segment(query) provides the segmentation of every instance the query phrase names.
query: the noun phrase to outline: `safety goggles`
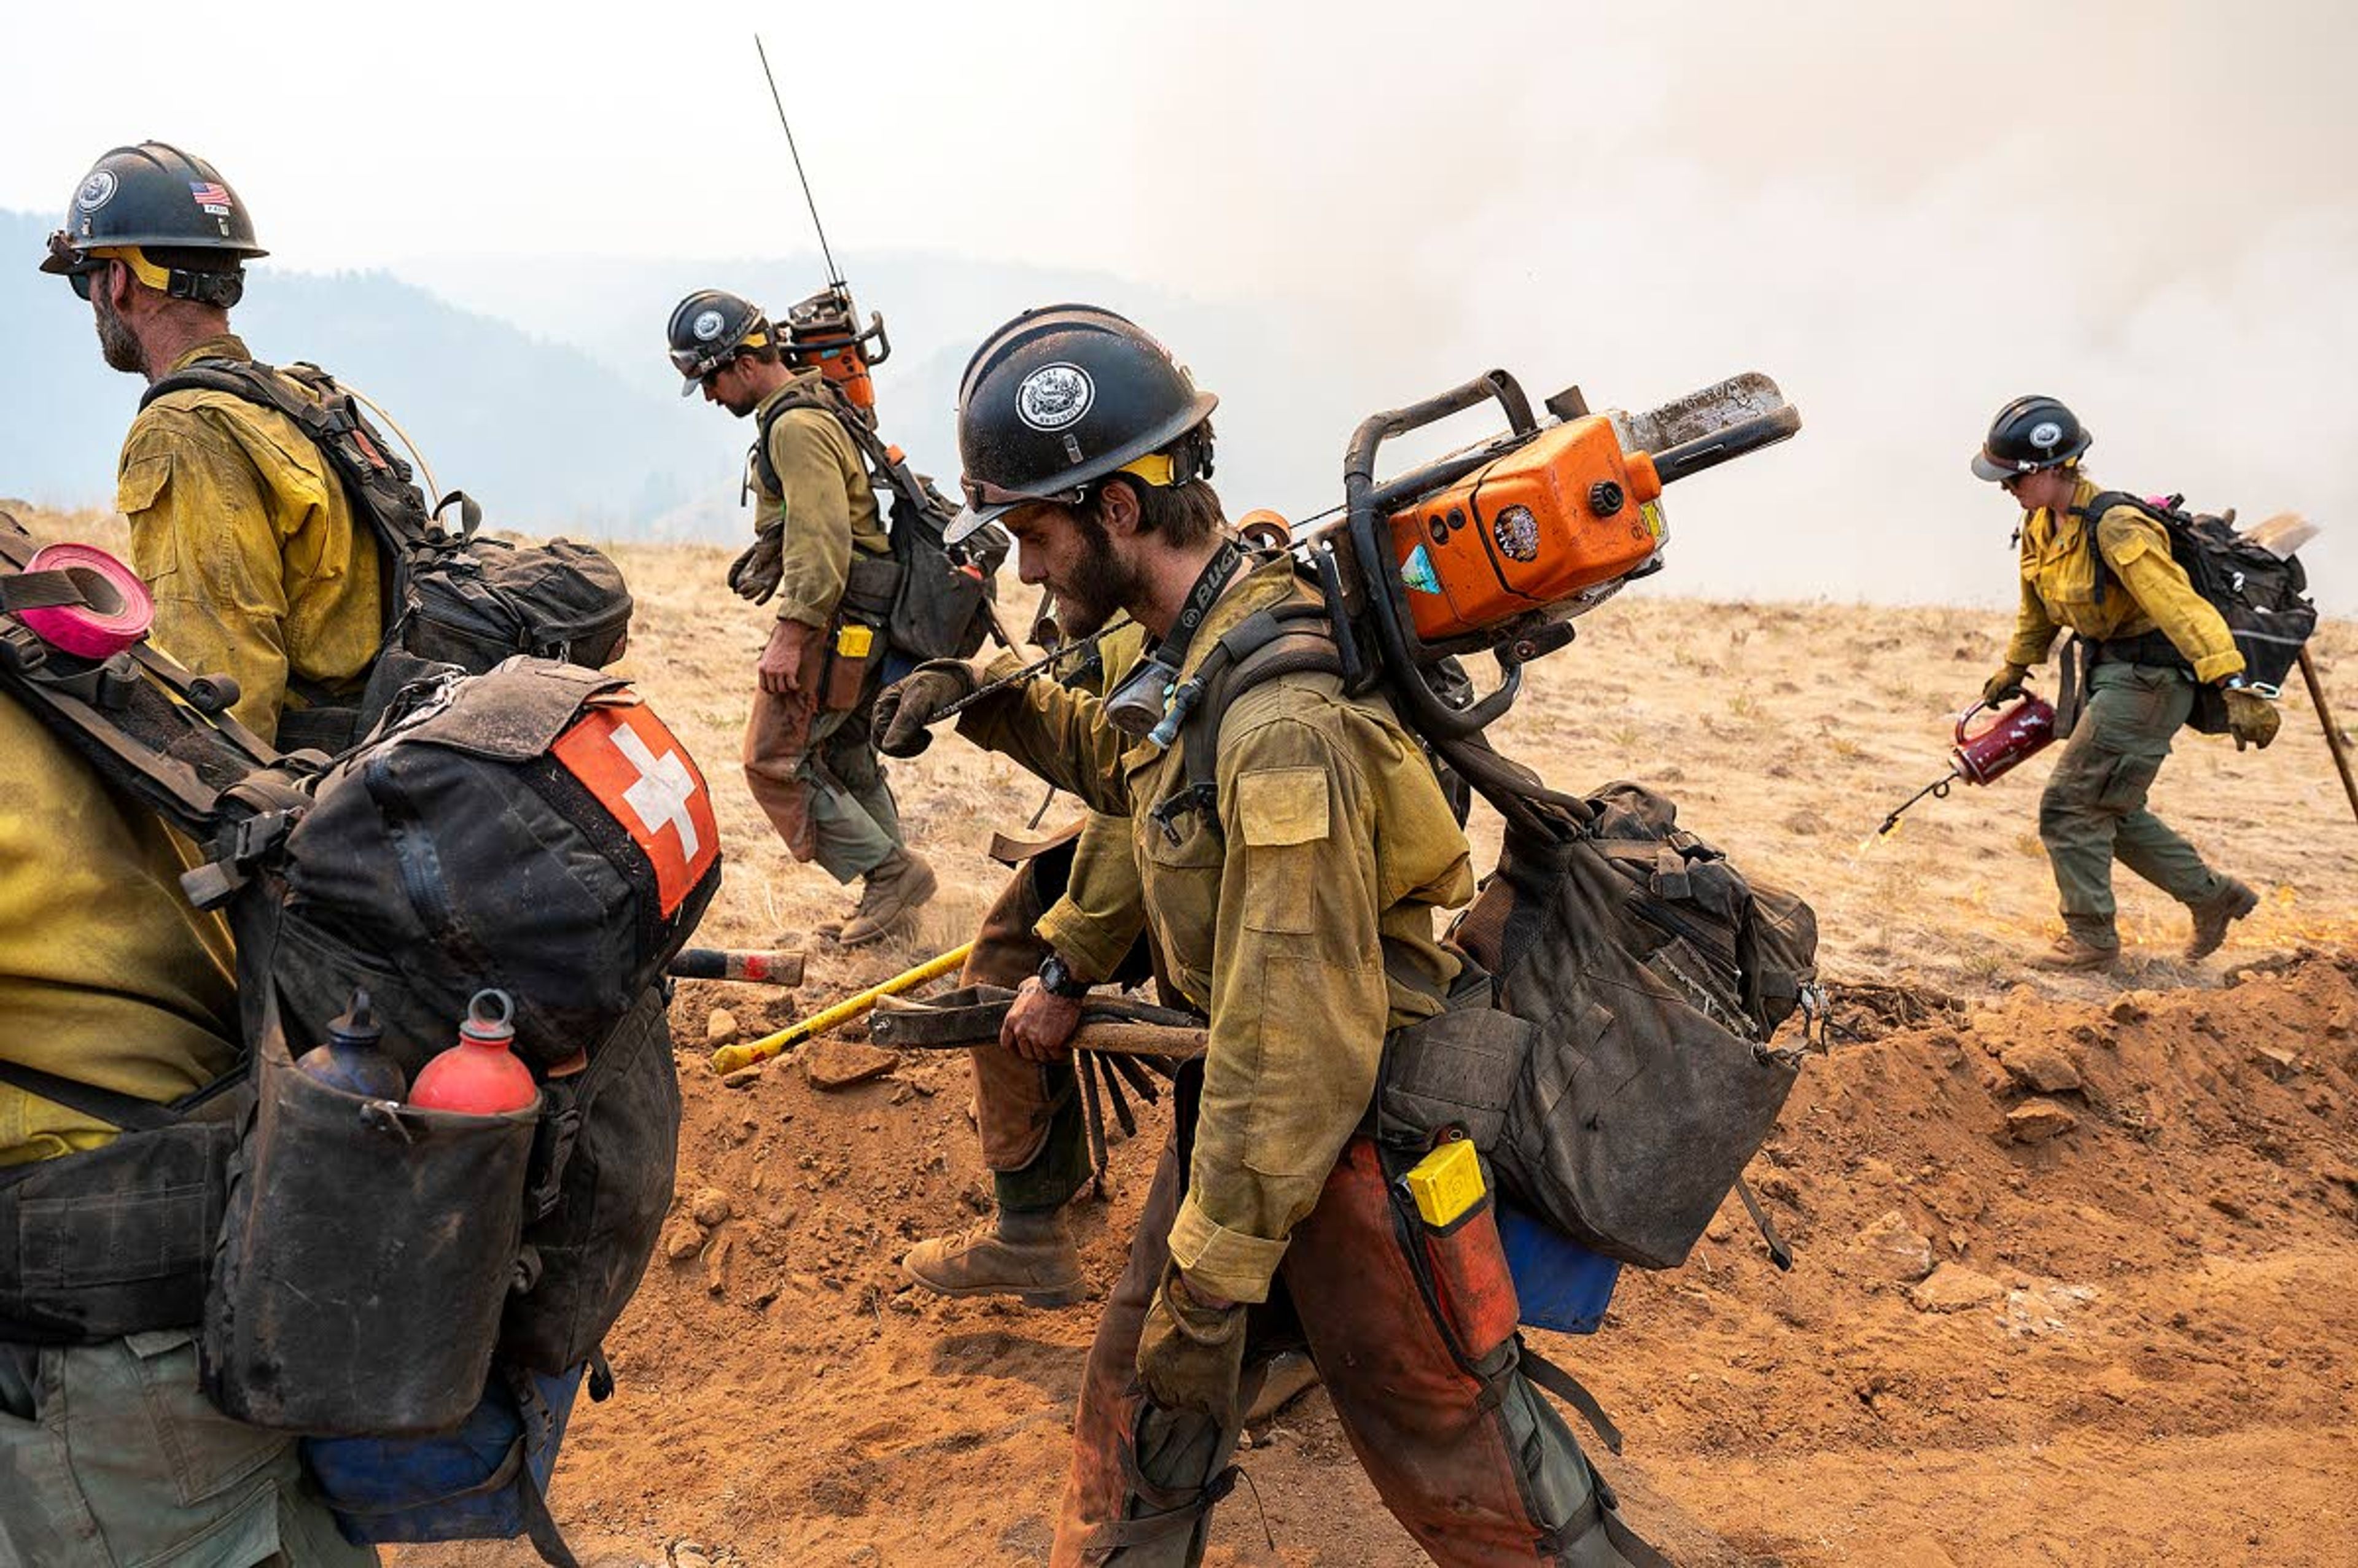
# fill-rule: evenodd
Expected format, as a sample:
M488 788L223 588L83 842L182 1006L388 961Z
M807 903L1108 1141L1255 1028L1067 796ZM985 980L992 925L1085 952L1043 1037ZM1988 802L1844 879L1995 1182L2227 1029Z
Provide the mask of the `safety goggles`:
M670 361L683 378L682 395L706 385L710 377L721 372L744 351L769 346L771 340L767 331L755 330L737 341L698 348L674 348L669 351Z
M44 269L65 276L77 297L84 301L92 298L93 281L110 261L121 261L141 283L161 292L171 292L172 273L150 261L137 246L116 246L76 247L65 231L53 232L47 245L53 265Z

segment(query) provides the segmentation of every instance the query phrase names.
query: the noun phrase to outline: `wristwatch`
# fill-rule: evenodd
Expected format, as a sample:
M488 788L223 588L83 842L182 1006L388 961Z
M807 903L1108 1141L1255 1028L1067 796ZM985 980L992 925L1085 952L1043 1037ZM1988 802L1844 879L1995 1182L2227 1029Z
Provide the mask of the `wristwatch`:
M1044 989L1052 995L1067 1000L1077 1000L1087 995L1092 989L1092 983L1076 977L1061 954L1052 950L1038 968L1038 978Z
M2216 683L2221 690L2226 691L2244 689L2253 687L2254 683L2250 681L2246 674L2243 672L2237 672L2223 677Z

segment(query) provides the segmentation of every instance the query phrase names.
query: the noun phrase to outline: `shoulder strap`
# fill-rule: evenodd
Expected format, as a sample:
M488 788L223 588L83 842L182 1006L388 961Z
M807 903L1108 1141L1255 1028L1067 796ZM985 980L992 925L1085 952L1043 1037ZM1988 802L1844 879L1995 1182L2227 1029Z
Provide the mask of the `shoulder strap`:
M1176 817L1189 811L1199 812L1211 830L1218 832L1217 773L1218 739L1228 710L1247 691L1286 675L1311 672L1340 676L1344 670L1324 605L1299 599L1258 611L1222 634L1173 700L1178 712L1185 787L1156 806L1151 818L1168 835L1176 835Z
M22 623L0 618L0 685L98 773L184 833L211 846L218 860L183 878L192 901L206 908L208 892L223 898L243 881L243 869L269 849L308 804L297 767L231 716L234 685L190 674L142 643L101 663L59 655ZM0 526L0 583L16 577L33 547L28 535Z
M786 412L797 409L814 409L834 415L839 423L849 423L821 397L804 388L789 388L759 415L752 456L762 485L770 494L783 494L783 483L770 452L771 436L775 424Z
M896 449L890 446L860 413L822 380L816 387L797 388L782 396L760 420L752 456L761 482L772 493L782 493L782 483L770 454L770 431L777 419L792 408L814 409L830 415L856 446L873 484L880 482L922 516L936 510L931 493ZM947 522L946 512L939 521Z
M389 633L406 602L413 555L443 546L445 539L434 527L425 495L414 484L410 467L362 416L353 396L319 366L302 362L282 368L254 361L204 360L157 380L141 395L142 409L167 393L199 388L225 393L285 415L323 453L374 537L384 575L382 618Z
M154 1131L178 1124L183 1118L168 1106L55 1075L0 1057L0 1081L126 1131Z

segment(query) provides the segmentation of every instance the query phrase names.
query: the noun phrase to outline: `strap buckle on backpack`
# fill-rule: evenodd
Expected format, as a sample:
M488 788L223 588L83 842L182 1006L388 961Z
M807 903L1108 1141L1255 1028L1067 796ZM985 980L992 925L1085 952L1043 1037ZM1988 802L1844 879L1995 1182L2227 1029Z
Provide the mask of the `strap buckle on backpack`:
M1199 782L1188 785L1158 804L1149 814L1150 820L1162 830L1168 843L1175 848L1183 841L1176 823L1179 817L1193 813L1213 811L1217 806L1217 786L1216 782Z

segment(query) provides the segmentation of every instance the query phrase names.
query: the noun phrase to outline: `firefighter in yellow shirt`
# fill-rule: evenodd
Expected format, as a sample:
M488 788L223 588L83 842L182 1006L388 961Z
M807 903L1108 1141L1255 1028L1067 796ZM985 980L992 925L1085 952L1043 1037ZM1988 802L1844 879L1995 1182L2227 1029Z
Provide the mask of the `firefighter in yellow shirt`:
M2110 871L2115 859L2189 907L2193 925L2185 958L2198 961L2221 946L2229 925L2257 906L2254 890L2208 866L2196 849L2146 806L2147 793L2203 683L2220 687L2236 743L2266 746L2280 724L2274 704L2244 679L2244 661L2219 612L2195 591L2161 524L2132 506L2114 506L2093 517L2087 510L2101 490L2080 467L2093 438L2069 408L2051 397L2026 396L2002 408L1972 465L1976 477L1999 484L2023 509L2019 537L2020 599L2017 627L2002 666L1984 686L1985 701L2013 696L2063 630L2075 634L2085 668L2085 702L2041 798L2039 828L2058 884L2065 931L2033 964L2055 970L2109 970L2119 957ZM2066 692L2058 713L2070 717L2081 694Z
M378 550L326 458L286 415L224 392L189 388L167 392L139 411L124 440L118 470L117 507L130 519L132 564L155 592L155 643L189 669L234 677L242 693L233 712L248 728L287 749L349 744L350 712L314 731L301 711L351 707L378 651L385 621ZM250 361L252 355L229 329L229 310L243 297L244 261L262 255L246 207L210 164L158 141L111 150L91 170L70 200L66 227L52 236L42 271L63 275L92 306L104 362L152 383L208 360Z
M1090 1175L1076 1077L1066 1047L1087 994L1098 985L1136 983L1150 972L1142 949L1142 897L1125 820L1093 812L1030 854L984 917L960 976L960 985L992 985L1019 991L998 1041L971 1048L977 1126L985 1165L993 1173L994 1207L990 1218L957 1234L926 1238L903 1258L903 1270L919 1285L943 1295L1013 1294L1033 1306L1066 1305L1081 1301L1087 1279L1063 1210ZM1142 651L1144 632L1133 622L1103 635L1083 666L1063 675L1067 684L1100 696L1127 675Z
M0 697L0 1563L87 1568L129 1563L346 1565L375 1563L373 1551L347 1544L301 1467L295 1438L231 1421L200 1390L196 1342L230 1144L227 1098L170 1130L118 1136L119 1117L201 1090L237 1065L239 1025L228 933L221 918L190 908L177 881L193 859L153 814L102 781L7 692Z
M1434 937L1433 914L1472 896L1468 847L1429 762L1380 698L1347 697L1332 670L1293 667L1242 692L1217 722L1211 778L1194 777L1185 744L1163 750L1139 737L1225 636L1260 612L1310 601L1288 558L1243 556L1209 484L1212 405L1159 344L1123 318L1087 306L1026 312L989 338L967 368L958 406L969 529L994 516L1018 539L1023 581L1046 585L1083 633L1124 609L1155 638L1132 676L1104 701L1043 680L1008 688L964 710L958 732L1127 821L1149 938L1170 987L1209 1019L1207 1054L1180 1074L1173 1133L1144 1203L1126 1271L1109 1299L1086 1367L1053 1565L1200 1562L1213 1505L1233 1483L1243 1361L1277 1324L1298 1323L1358 1456L1387 1506L1435 1561L1454 1564L1624 1564L1627 1533L1563 1423L1523 1374L1516 1336L1478 1328L1426 1294L1393 1195L1392 1156L1364 1132L1387 1033L1435 1015L1460 964ZM879 739L889 755L922 749L926 721L992 673L941 662L923 666L879 701Z
M758 686L743 741L743 764L750 790L796 860L814 861L841 884L860 878L863 894L849 917L817 927L817 934L849 946L873 943L907 921L937 890L936 872L904 841L894 799L870 736L869 716L881 670L882 638L899 571L865 465L856 446L833 414L805 403L823 372L789 366L766 313L741 296L700 289L677 304L667 326L671 362L683 376L682 395L695 392L757 427L745 482L755 503L756 541L730 569L730 587L755 603L777 599L776 619L758 664ZM863 667L843 667L846 627L870 645Z

